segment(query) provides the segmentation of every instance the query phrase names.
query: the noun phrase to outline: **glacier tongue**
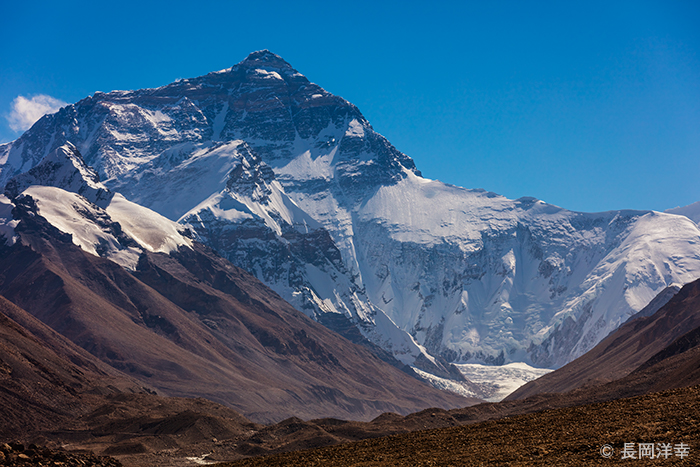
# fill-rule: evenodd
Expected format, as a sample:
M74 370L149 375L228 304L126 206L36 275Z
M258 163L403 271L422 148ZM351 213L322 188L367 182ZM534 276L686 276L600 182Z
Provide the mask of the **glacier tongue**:
M469 190L423 178L411 159L378 134L355 106L310 82L277 55L261 50L228 69L154 89L100 93L44 117L16 141L0 146L0 183L37 165L45 155L70 140L102 177L106 188L193 230L205 242L235 264L253 273L306 314L349 336L360 334L410 366L459 382L461 375L447 362L501 364L518 361L545 367L557 367L584 353L666 287L700 278L700 228L685 217L646 211L576 213L530 198L511 200L483 190ZM170 243L141 240L141 248L171 248ZM135 215L135 208L124 216L125 232ZM133 238L143 238L143 232L132 231Z
M553 370L538 368L534 368L524 363L517 362L507 364L500 366L496 366L477 364L460 364L456 365L468 380L481 387L480 396L490 402L497 402L502 400L511 393L524 384L548 373Z

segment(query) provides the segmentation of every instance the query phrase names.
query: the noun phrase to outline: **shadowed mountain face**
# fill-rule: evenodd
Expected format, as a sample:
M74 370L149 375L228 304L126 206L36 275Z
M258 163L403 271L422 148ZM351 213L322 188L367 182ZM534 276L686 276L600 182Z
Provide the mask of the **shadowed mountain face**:
M308 316L322 323L336 323L336 314L355 326L361 336L402 362L445 378L458 379L448 362L482 362L499 364L518 360L546 367L558 367L585 353L667 287L700 278L700 229L686 217L643 211L576 213L530 198L512 200L481 190L469 190L422 178L413 161L377 133L354 105L314 84L276 54L260 50L230 68L158 88L95 94L41 119L16 141L0 145L0 185L36 166L55 149L70 141L111 191L185 226L222 256L251 273ZM21 188L41 174L32 174L9 188Z
M132 380L96 359L0 295L0 438L5 439L19 437L26 433L54 428L86 413L98 397L88 394L101 392L110 393L119 391L118 387L129 392L147 391Z
M354 419L369 419L385 411L406 413L428 406L456 407L470 403L468 399L435 390L307 318L251 276L197 243L169 255L143 251L132 274L113 262L87 253L74 245L70 235L59 231L41 216L41 203L26 195L17 201L13 214L18 223L14 229L20 239L12 246L4 246L0 260L0 293L104 363L170 396L201 396L228 405L257 421L276 421L292 415L311 418L329 415Z
M182 462L193 447L203 443L210 444L214 435L224 439L240 437L260 428L231 409L203 399L168 398L157 395L143 383L116 370L59 334L27 312L0 295L0 441L38 442L62 449L49 454L44 449L31 448L27 451L15 444L15 454L9 453L6 446L0 447L2 465L28 465L31 461L18 459L16 455L23 453L33 457L48 457L62 465L122 465L99 460L93 457L73 462L76 456L62 452L64 447L73 450L89 449L104 455L115 455L124 452L141 455L167 446L172 459ZM167 465L147 461L144 465ZM49 465L49 460L43 459L44 465Z
M523 386L508 396L508 400L520 399L542 393L561 393L580 388L602 386L599 390L621 395L632 395L672 388L700 384L700 280L686 285L663 306L650 316L641 316L626 323L586 354L563 367Z

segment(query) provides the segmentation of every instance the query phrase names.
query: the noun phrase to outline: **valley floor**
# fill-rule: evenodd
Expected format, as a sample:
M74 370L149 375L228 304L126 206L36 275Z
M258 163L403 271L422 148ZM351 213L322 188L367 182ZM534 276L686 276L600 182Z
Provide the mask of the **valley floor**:
M649 465L698 465L700 429L700 385L630 398L568 408L561 408L462 426L413 432L324 448L247 459L225 465L229 467L238 466L461 466L501 465L518 466L603 466L628 465L640 466ZM651 447L642 443L653 443L655 459L638 457ZM637 459L623 459L625 443L634 443L628 446Z

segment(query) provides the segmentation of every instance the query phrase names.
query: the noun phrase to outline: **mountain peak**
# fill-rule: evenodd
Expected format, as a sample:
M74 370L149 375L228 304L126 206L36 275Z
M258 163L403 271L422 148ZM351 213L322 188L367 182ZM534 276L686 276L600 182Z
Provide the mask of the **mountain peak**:
M250 53L239 65L246 67L271 67L279 69L285 69L283 68L292 69L291 65L278 55L266 49L261 50Z

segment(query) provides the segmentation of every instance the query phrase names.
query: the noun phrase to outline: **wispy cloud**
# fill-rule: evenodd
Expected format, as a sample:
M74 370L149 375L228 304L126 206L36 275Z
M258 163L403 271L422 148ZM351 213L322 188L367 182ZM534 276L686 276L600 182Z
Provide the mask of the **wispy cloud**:
M27 98L23 96L19 96L13 100L10 114L6 116L11 129L17 132L24 131L28 129L38 120L43 116L57 111L68 103L44 94Z

